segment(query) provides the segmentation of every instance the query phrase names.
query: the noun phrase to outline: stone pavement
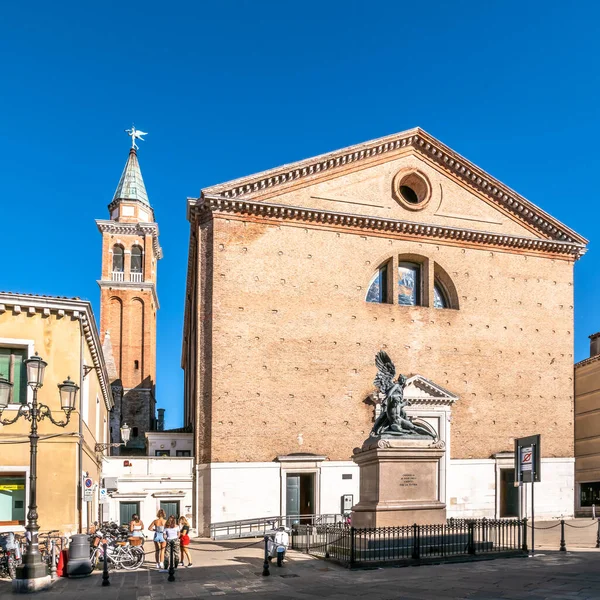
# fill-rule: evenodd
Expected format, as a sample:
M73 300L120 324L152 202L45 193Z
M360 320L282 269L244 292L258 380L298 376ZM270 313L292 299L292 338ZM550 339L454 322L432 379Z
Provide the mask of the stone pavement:
M41 600L166 600L173 598L200 599L255 597L263 600L325 598L332 600L367 597L371 600L488 599L539 600L550 598L557 600L600 599L600 551L592 549L566 552L542 551L534 558L515 558L430 566L360 570L353 571L294 552L289 552L286 566L280 569L272 564L270 577L262 577L262 549L259 544L247 547L253 540L240 540L232 542L217 542L203 541L195 544L192 553L195 566L188 569L177 568L175 582L167 582L168 574L149 567L133 572L111 572L111 587L101 587L101 572L80 580L60 579L51 590L35 595ZM0 600L15 600L8 581L2 580L0 584Z

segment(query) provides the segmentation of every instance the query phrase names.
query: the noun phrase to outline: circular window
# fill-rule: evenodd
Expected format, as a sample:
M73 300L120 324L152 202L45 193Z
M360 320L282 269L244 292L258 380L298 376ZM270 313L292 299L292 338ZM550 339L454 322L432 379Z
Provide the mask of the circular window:
M413 170L402 170L395 175L393 182L393 196L401 205L410 210L420 210L424 208L430 200L431 194L431 187L429 181L424 174Z

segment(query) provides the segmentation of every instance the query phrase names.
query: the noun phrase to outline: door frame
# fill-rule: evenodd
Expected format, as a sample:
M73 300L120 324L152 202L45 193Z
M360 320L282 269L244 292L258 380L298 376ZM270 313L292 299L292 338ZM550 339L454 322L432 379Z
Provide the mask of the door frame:
M493 457L496 461L495 470L495 511L494 518L500 519L501 497L501 487L502 483L501 472L503 470L510 469L514 470L515 466L514 459L514 451L510 452L503 452L494 454ZM518 507L518 513L517 517L503 517L508 519L513 518L519 518L523 513L522 509L523 503L522 485L518 489L518 499L517 503Z
M313 514L320 514L321 501L320 484L321 463L327 458L323 455L303 454L301 455L290 455L278 456L277 459L281 464L280 471L280 489L281 493L280 504L280 516L287 516L287 475L300 474L313 474L314 487L313 491L314 497L314 510Z

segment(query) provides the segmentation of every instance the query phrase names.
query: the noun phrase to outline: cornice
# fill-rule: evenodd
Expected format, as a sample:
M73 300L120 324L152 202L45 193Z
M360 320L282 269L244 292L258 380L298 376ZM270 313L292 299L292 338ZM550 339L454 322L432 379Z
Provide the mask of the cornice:
M280 167L204 189L201 196L218 195L228 199L257 197L273 188L281 188L281 193L301 180L311 181L330 173L347 170L351 166L372 162L388 155L392 159L394 155L411 148L452 175L488 198L495 204L511 214L517 220L525 223L542 234L554 240L585 244L587 240L493 177L419 128L402 132Z
M133 282L119 282L113 281L97 280L98 285L102 288L132 290L151 291L157 310L161 307L158 299L155 282L141 282L137 283Z
M600 361L600 354L598 354L583 360L575 364L574 367L576 369L598 361Z
M576 260L585 253L585 245L572 242L515 236L448 226L436 225L401 220L387 219L319 209L312 209L244 200L229 199L217 196L207 196L189 204L190 218L197 216L201 218L208 213L231 213L278 221L295 221L327 226L365 230L389 235L470 244L478 246L502 248L509 250L518 250L538 253L570 256Z
M107 233L115 235L140 235L138 236L152 235L153 241L153 249L154 257L158 260L163 257L163 253L159 243L159 229L157 223L126 223L109 220L96 220L98 230L102 233Z
M107 410L112 410L114 403L106 365L92 308L90 301L49 296L38 296L26 294L20 294L5 292L0 292L0 314L6 312L7 308L12 308L13 313L18 314L25 312L30 315L38 313L47 318L52 312L59 318L69 316L80 321L82 332L87 343L98 378Z

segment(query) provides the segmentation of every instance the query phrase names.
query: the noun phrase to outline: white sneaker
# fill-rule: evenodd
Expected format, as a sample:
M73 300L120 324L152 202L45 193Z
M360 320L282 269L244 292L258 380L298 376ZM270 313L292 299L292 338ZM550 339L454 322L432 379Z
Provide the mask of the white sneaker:
M163 568L161 567L160 563L157 562L156 565L157 569L159 569L159 570Z

